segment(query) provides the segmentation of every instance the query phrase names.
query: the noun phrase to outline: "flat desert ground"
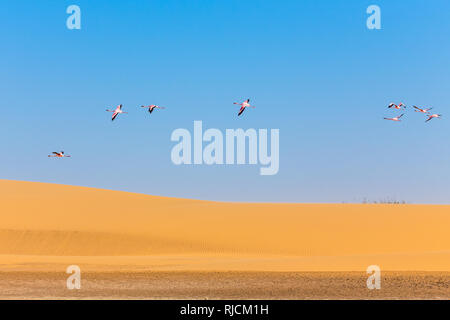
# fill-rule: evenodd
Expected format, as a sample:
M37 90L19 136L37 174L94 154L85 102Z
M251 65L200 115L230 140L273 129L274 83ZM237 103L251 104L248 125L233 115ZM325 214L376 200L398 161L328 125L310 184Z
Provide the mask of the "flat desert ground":
M161 197L116 191L51 184L0 180L0 299L9 299L235 299L450 299L450 206L441 205L239 203L204 201ZM68 290L66 286L66 267L77 264L81 270L81 290ZM381 268L381 290L368 290L366 268L375 264Z

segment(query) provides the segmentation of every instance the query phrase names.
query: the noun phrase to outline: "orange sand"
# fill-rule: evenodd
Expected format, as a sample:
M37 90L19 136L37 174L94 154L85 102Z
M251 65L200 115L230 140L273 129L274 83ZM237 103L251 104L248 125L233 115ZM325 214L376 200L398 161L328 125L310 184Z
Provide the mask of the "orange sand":
M61 185L0 180L0 270L55 270L74 263L91 270L226 271L365 271L368 265L379 265L382 270L399 270L450 271L450 206L438 205L300 204L227 203L159 197L131 193Z

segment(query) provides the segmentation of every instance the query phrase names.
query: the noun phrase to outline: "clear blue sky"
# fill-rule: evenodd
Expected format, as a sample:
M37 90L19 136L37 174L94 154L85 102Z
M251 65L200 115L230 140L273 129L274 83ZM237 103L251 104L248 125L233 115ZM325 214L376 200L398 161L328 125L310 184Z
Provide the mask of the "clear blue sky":
M0 178L88 186L168 196L231 201L358 202L365 198L376 200L391 198L416 203L450 203L450 90L450 2L446 0L370 1L300 1L185 0L121 1L9 1L0 2L0 56L1 116ZM192 128L194 120L202 120L204 128L280 128L280 170L276 176L259 176L259 166L175 166L170 159L172 131L177 128ZM434 107L444 118L426 123L423 115L409 111L400 124L381 119L398 113L385 109L390 101ZM80 5L82 15L82 30L68 30L66 8L72 4ZM381 7L382 30L368 30L366 8L373 3ZM234 102L248 97L258 106L237 119ZM112 122L104 109L121 103L129 113ZM157 104L168 108L148 116L140 104ZM64 150L72 155L72 159L50 159L46 155L55 150Z

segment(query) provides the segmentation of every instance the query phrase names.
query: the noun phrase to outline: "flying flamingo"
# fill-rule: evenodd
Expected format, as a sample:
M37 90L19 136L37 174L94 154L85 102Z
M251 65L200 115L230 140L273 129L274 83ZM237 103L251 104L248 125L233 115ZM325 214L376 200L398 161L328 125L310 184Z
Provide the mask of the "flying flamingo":
M236 104L241 106L241 107L238 113L238 116L240 116L247 107L255 108L255 106L251 106L249 103L250 99L247 99L247 100L241 103L237 103L235 102L232 104Z
M428 119L424 122L427 122L434 118L439 118L443 115L437 114L432 114L428 113Z
M148 108L149 113L152 113L155 108L161 109L165 109L165 107L161 107L156 105L143 106L143 105L140 107L147 108Z
M388 108L393 108L398 110L404 108L406 108L406 105L401 102L399 105L397 105L391 102L388 106Z
M65 157L72 157L69 155L65 155L64 151L60 151L62 152L52 152L52 155L48 155L48 157L56 157L60 158Z
M129 113L127 112L123 112L122 109L122 104L119 104L121 105L117 106L115 110L112 110L106 109L106 111L111 112L113 112L112 119L112 121L116 118L118 114L125 113Z
M429 109L430 110L434 108L426 108L428 109L422 108L424 109L420 108L419 108L415 106L412 107L416 109L415 111L414 109L415 112L428 113Z
M392 118L383 118L386 120L396 121L400 121L402 120L398 120L405 114L400 114L402 115Z

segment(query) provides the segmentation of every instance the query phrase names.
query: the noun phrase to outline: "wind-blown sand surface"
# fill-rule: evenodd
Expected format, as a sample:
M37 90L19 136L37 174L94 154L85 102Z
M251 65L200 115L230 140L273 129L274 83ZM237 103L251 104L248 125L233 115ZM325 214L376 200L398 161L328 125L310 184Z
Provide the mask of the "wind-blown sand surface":
M440 205L301 204L288 204L228 203L169 198L106 190L50 184L0 180L0 278L17 279L18 273L29 274L41 273L44 278L52 274L68 277L64 272L67 265L78 264L87 275L121 275L124 280L127 274L182 274L209 275L232 271L236 274L278 274L274 279L286 273L294 276L295 272L322 271L322 275L340 271L356 271L364 278L367 265L379 265L382 271L432 271L440 293L430 297L448 297L448 274L443 271L450 271L450 206ZM404 273L407 278L419 273ZM246 282L234 277L237 284ZM156 297L144 294L140 297Z

